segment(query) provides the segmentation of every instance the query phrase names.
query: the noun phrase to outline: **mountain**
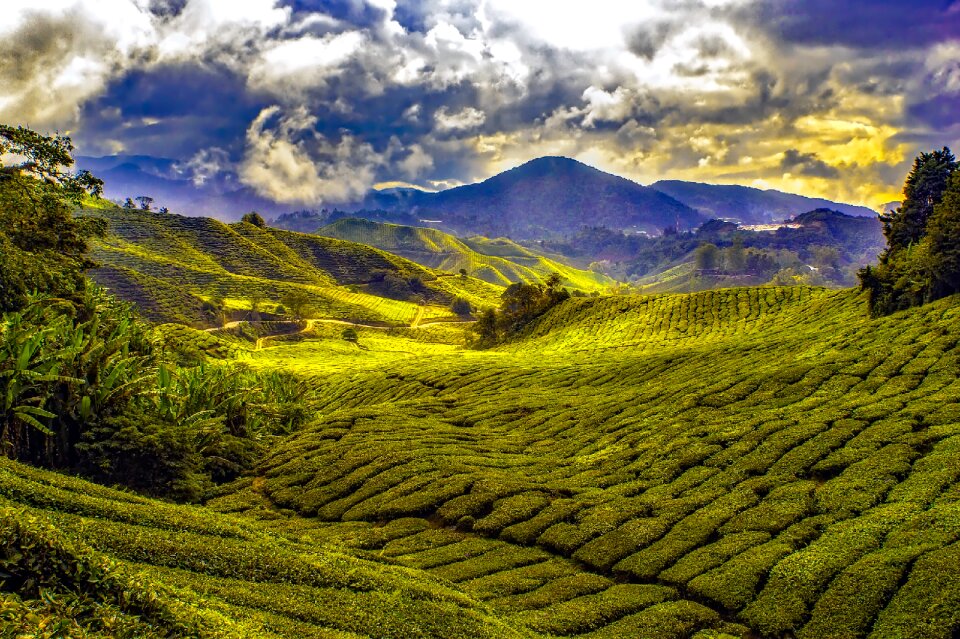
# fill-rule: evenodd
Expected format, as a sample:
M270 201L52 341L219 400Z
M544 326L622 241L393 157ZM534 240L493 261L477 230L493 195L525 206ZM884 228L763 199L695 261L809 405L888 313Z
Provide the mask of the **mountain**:
M875 217L877 212L865 207L833 202L823 199L806 197L773 190L762 190L750 187L734 185L717 185L692 182L667 180L654 183L652 187L696 209L707 217L733 219L748 224L758 224L785 220L803 212L823 208L839 211L854 216Z
M585 291L599 290L613 284L613 280L601 274L579 269L541 254L505 238L493 240L479 236L466 239L460 239L435 229L382 223L356 218L346 218L318 229L317 234L377 247L427 267L453 272L463 269L473 276L488 282L504 286L517 282L540 282L554 272L561 274L565 286Z
M106 197L117 202L143 195L154 198L154 208L166 207L172 211L212 217L229 221L238 219L244 214L253 210L269 215L275 215L288 211L290 207L259 196L250 188L239 183L233 174L220 174L207 178L202 178L176 160L142 155L118 155L101 157L79 156L75 159L77 168L89 170L105 182L104 189Z
M542 157L481 182L434 193L404 190L401 194L378 194L365 202L365 206L397 211L416 211L419 216L459 235L481 234L489 237L506 236L515 239L538 239L574 233L584 226L602 226L614 229L657 233L667 226L678 226L682 229L694 228L704 221L705 217L688 206L656 190L564 157Z

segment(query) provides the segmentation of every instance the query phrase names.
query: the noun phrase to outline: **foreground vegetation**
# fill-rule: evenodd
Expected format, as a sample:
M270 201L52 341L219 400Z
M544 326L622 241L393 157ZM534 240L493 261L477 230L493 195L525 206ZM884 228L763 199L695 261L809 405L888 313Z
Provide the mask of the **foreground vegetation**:
M0 128L0 135L37 161L5 168L0 185L0 257L8 283L0 334L0 442L8 459L0 459L0 633L4 636L151 637L548 637L753 638L913 637L952 639L960 630L960 302L957 296L871 319L872 293L804 286L735 288L681 295L569 297L558 278L507 287L499 309L482 314L478 332L488 350L464 350L469 337L459 325L421 323L429 305L372 295L380 287L438 297L498 292L476 279L443 276L381 251L341 241L267 229L254 217L236 225L118 210L87 199L87 214L74 219L70 209L99 187L91 176L43 172L68 157L69 141ZM267 298L289 279L309 300L288 295L278 322L241 323L209 332L180 325L148 325L133 309L85 280L91 240L117 271L152 294L187 295L215 307L233 291ZM368 300L418 309L409 327L392 322ZM303 306L327 299L330 316L304 319ZM370 314L361 326L346 320L360 309ZM58 254L49 242L66 240L72 252ZM165 296L163 309L191 308ZM121 228L103 236L103 219Z

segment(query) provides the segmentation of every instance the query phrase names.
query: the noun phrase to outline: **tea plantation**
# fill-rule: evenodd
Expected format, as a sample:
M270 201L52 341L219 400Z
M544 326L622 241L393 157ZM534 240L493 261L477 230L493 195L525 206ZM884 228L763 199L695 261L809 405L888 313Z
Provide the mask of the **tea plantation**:
M869 319L863 297L853 292L794 287L729 289L682 295L569 299L529 326L520 340L490 351L465 350L463 328L447 325L400 329L359 328L355 343L341 339L342 325L317 323L304 333L266 340L259 350L230 334L188 333L189 341L209 357L243 358L253 368L292 370L312 380L319 410L308 426L279 440L254 471L209 495L203 507L174 506L6 461L0 465L0 524L5 530L0 569L32 596L3 595L0 618L26 635L56 621L72 636L375 637L794 637L953 638L960 630L960 302L955 297L880 319Z
M256 474L208 506L258 517L270 528L338 545L449 580L517 627L551 635L605 637L685 637L704 630L763 637L953 637L960 626L960 394L959 307L953 298L883 319L867 319L863 299L853 292L803 288L752 288L660 297L572 299L545 315L520 342L485 353L432 350L391 363L383 352L379 366L316 375L325 403L315 424L278 445ZM282 355L284 366L297 366L294 348L304 348L304 370L313 354L305 344L259 352L262 366Z
M495 284L504 286L517 282L539 282L555 271L561 275L565 286L586 292L603 290L615 282L603 274L573 267L561 260L552 258L520 245L506 238L490 239L483 237L460 239L436 229L389 224L354 218L344 218L316 231L322 235L374 246L411 260L425 266L455 272L463 269L474 277Z
M136 303L145 317L158 322L176 322L199 326L216 326L220 321L203 310L203 301L224 299L226 315L244 319L257 299L262 311L273 313L291 292L304 297L312 316L395 325L409 325L424 306L429 317L455 317L448 307L456 296L467 300L475 309L495 304L502 289L476 278L450 276L372 247L335 239L239 223L228 225L212 219L115 208L87 209L86 214L106 218L110 234L94 246L93 257L101 266L90 273L94 280L118 296Z

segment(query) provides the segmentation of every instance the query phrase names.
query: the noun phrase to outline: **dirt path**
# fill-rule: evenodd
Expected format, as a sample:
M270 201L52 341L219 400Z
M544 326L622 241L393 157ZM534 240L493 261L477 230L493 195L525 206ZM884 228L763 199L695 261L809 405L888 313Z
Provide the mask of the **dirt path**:
M425 314L425 307L419 307L416 315L410 327L414 329L418 327L422 321Z
M274 338L296 334L304 334L313 329L315 325L320 324L340 325L366 329L387 331L400 327L373 325L335 319L306 319L304 328L297 332L266 336L258 338L255 343L255 352L264 349L264 343ZM422 321L425 314L425 309L420 307L409 328L416 329L442 324L470 324L475 320L435 320L426 322ZM244 323L257 323L245 321L231 321L221 327L204 329L207 332L213 332L235 328Z

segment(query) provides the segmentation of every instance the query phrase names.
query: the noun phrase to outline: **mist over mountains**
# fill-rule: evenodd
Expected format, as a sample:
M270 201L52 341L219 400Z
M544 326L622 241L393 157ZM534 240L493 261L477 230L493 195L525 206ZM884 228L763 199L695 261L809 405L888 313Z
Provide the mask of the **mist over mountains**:
M732 219L748 225L780 221L814 209L827 208L856 216L875 216L869 208L770 190L669 180L646 186L599 170L567 157L541 157L480 182L436 192L401 187L371 192L360 201L336 205L335 209L362 217L408 224L426 224L460 235L506 236L517 239L538 239L570 235L589 225L630 232L659 233L663 228L692 229L712 218ZM228 172L204 172L171 159L137 155L118 155L98 158L79 156L77 166L91 170L106 181L106 196L117 201L145 194L155 199L155 206L193 215L206 215L228 221L237 219L244 213L254 209L269 217L281 215L296 207L264 198Z

